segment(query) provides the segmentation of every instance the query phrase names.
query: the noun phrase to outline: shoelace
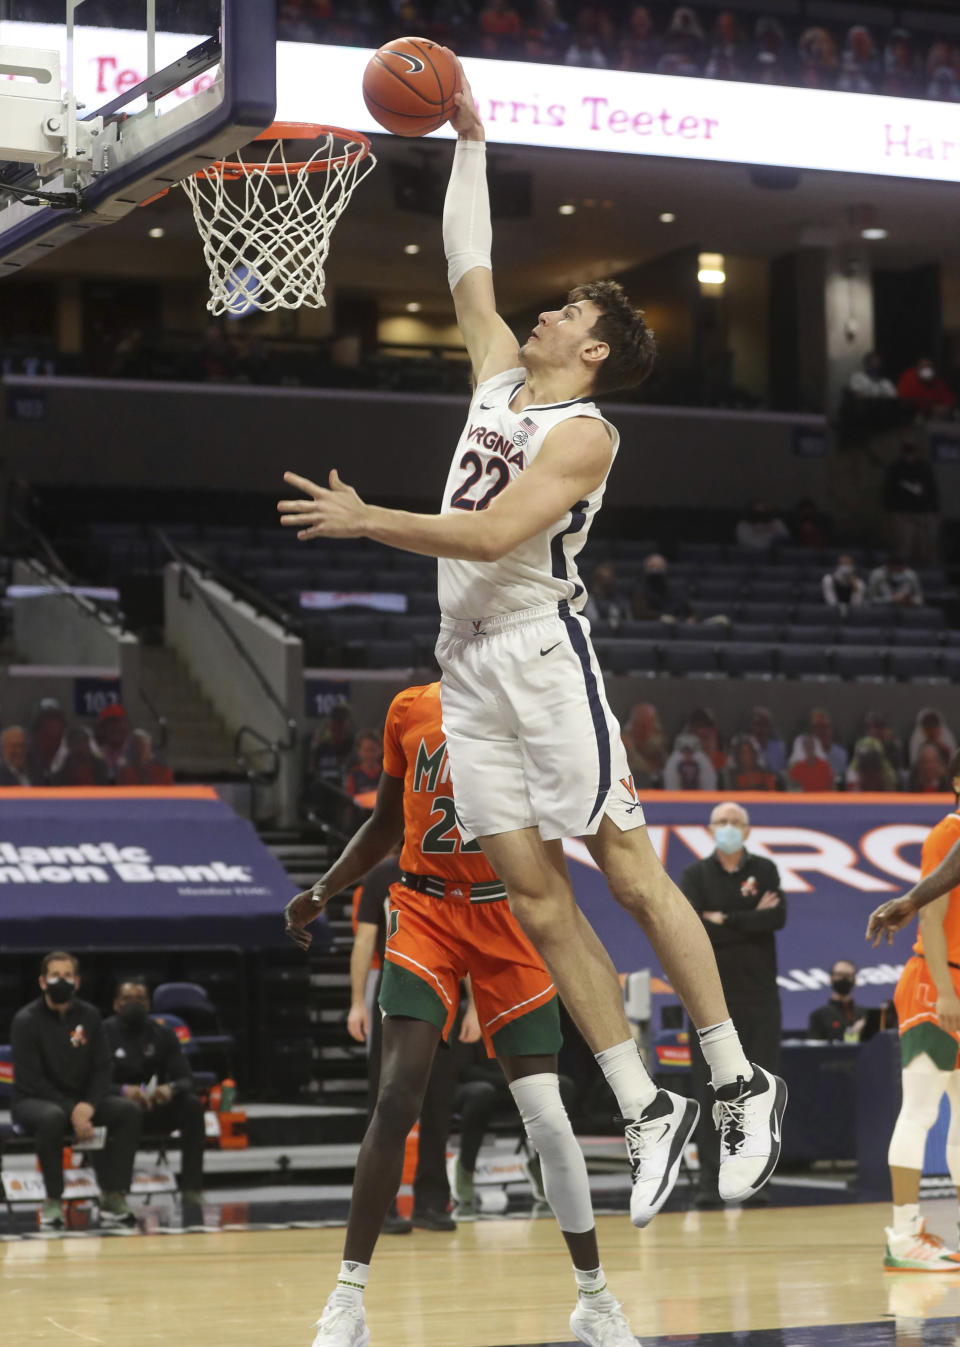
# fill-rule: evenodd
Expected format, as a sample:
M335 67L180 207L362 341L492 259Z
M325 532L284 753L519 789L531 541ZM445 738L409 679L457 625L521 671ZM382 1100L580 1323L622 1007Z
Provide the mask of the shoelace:
M621 1311L621 1306L619 1301L610 1312L605 1314L597 1314L592 1326L604 1347L617 1347L624 1342L622 1334L627 1333L629 1342L635 1342L629 1323Z
M713 1107L712 1114L714 1125L721 1131L721 1147L734 1154L743 1143L749 1131L746 1120L748 1097L741 1097L734 1100L717 1100Z
M628 1123L625 1129L625 1137L632 1165L635 1178L644 1159L647 1145L653 1138L653 1134L655 1130L660 1133L669 1120L665 1116L643 1122L639 1120Z
M317 1327L336 1327L343 1323L356 1322L362 1314L362 1306L338 1304L331 1299L326 1306L318 1323Z

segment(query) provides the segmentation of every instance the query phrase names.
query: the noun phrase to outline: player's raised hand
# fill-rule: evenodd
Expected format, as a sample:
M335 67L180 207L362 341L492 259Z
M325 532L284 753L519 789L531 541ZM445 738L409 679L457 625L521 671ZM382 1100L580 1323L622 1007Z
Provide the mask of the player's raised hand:
M888 900L873 911L869 916L865 939L876 948L885 935L888 944L892 946L894 934L908 924L915 910L909 894L900 898Z
M301 540L310 540L321 536L343 538L365 536L366 506L354 489L342 482L336 469L329 473L329 487L322 487L308 479L289 471L284 474L284 481L303 492L307 499L279 501L277 507L281 514L281 525L298 529L297 537Z
M450 48L442 48L457 65L460 88L454 99L455 107L448 120L461 138L468 139L485 140L485 134L482 121L479 115L475 99L458 57Z

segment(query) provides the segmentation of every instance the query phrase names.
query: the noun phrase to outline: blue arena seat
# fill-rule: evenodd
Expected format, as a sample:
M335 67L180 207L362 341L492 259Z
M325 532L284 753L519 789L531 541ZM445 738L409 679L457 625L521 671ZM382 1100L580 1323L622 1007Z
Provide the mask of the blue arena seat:
M659 648L657 642L629 639L610 639L596 644L597 655L602 667L615 674L653 674L657 672L659 655Z
M954 682L960 681L960 649L950 648L940 651L940 666L942 674Z
M796 583L789 579L769 579L765 574L749 582L749 597L751 601L776 602L792 606L800 597Z
M839 677L859 681L883 680L886 676L889 651L886 647L868 646L839 646L834 649L834 666Z
M695 590L697 598L702 598L709 601L720 601L728 599L736 601L741 595L743 588L743 584L740 577L735 574L731 576L717 576L712 574L707 576L702 576L696 581Z
M697 615L702 620L717 617L726 617L733 620L741 610L743 602L738 599L731 601L710 600L704 601L697 599L693 605Z
M884 646L889 644L889 634L886 627L872 627L848 626L844 625L840 629L839 635L844 645L851 645Z
M772 677L776 669L776 648L770 645L733 642L723 648L721 655L724 668L730 676Z
M673 638L677 641L693 641L697 642L712 641L728 641L730 633L730 625L722 622L711 622L706 625L702 622L692 623L679 622L673 625Z
M695 562L701 565L707 566L725 559L726 548L723 544L709 543L694 543L682 542L678 545L677 552L678 560Z
M404 669L412 667L414 662L411 640L396 640L382 639L362 643L366 658L365 668L389 668Z
M385 637L395 639L410 639L414 637L429 636L435 641L439 632L440 622L439 613L418 615L410 614L388 616L383 624Z
M788 603L755 601L749 598L741 604L738 614L738 621L754 624L781 624L790 619L793 606Z
M382 616L374 612L350 612L332 612L316 624L322 632L324 629L331 639L340 642L351 642L381 639L386 633Z
M837 625L843 620L843 616L838 608L832 608L822 600L818 602L802 602L797 605L794 615L795 622L799 625Z
M940 630L946 625L944 615L940 609L927 606L920 606L916 607L901 607L899 611L900 626L915 628L924 628Z
M664 672L674 675L715 675L719 673L716 644L712 642L697 642L675 641L661 648L662 665Z
M797 643L781 646L779 653L779 669L787 678L807 679L829 679L833 676L831 652L829 647L825 648L824 643L808 644Z
M892 628L888 636L888 643L899 647L930 648L937 647L941 642L941 634L945 639L946 644L951 644L946 638L956 634L960 645L960 633L941 633L937 628L916 628L908 626L901 626Z
M861 627L870 627L893 626L893 621L890 610L886 606L866 605L851 606L843 620L846 626Z
M890 651L889 660L890 676L901 681L919 681L942 677L942 656L954 652L945 652L936 647L925 648L918 645L910 648L896 648Z
M786 623L783 630L785 641L790 644L814 646L818 645L822 647L833 643L836 638L836 626L826 624L802 624L798 623Z
M777 645L781 639L781 628L776 624L737 623L729 628L729 637L731 641L742 643Z

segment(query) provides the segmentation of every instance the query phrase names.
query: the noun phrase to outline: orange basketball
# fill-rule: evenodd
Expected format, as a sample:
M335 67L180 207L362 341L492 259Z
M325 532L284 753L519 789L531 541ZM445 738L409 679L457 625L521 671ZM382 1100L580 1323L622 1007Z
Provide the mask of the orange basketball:
M459 71L455 62L442 47L425 38L408 36L395 39L381 47L369 61L363 76L363 95L368 111L385 129L401 136L416 137L425 135L442 126L454 109L454 98L460 87Z

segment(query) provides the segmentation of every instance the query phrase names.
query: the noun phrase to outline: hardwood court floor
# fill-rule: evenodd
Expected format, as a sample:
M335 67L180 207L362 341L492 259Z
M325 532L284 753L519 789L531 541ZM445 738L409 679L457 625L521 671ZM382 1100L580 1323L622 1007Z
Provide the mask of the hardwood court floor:
M735 1341L806 1347L806 1343L955 1343L953 1320L960 1317L960 1276L886 1275L881 1266L885 1205L861 1205L661 1215L647 1231L635 1232L624 1215L599 1218L598 1227L607 1275L643 1344L675 1335L694 1344L700 1335L736 1333ZM0 1343L12 1347L311 1347L312 1328L337 1271L343 1231L332 1229L14 1241L0 1245ZM571 1272L554 1223L543 1219L464 1223L454 1236L424 1233L382 1240L366 1302L374 1347L515 1347L519 1344L567 1344L573 1296ZM861 1329L740 1337L746 1330L880 1324ZM931 1225L946 1235L956 1206L937 1202ZM928 1338L915 1321L930 1318Z

